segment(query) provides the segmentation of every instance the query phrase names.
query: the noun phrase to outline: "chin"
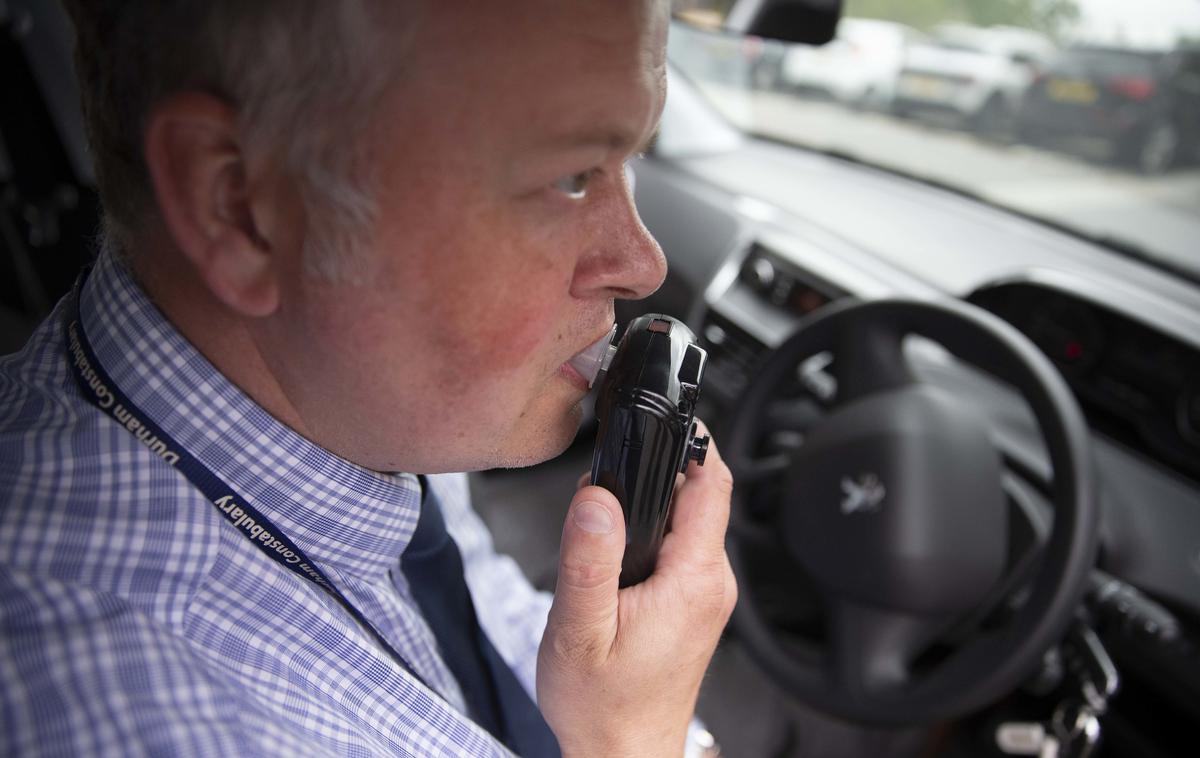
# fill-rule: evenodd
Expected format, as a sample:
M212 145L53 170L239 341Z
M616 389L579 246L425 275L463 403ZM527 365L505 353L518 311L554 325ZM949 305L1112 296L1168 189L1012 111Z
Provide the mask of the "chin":
M494 450L492 467L505 468L521 468L544 462L558 456L568 448L574 440L581 425L583 414L581 402L575 402L566 412L562 412L540 424L534 424L514 434L511 443L503 449L499 448Z

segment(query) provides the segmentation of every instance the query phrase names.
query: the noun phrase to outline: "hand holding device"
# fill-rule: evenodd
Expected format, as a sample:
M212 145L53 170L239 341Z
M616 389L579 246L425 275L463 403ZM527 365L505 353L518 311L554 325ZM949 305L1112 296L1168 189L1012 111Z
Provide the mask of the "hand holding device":
M574 496L564 525L554 598L539 651L537 670L538 705L562 746L563 757L607 755L654 758L681 755L703 677L737 598L736 584L724 548L733 480L716 444L709 445L705 466L691 467L686 478L675 489L670 527L650 580L619 590L626 544L622 506L610 490L583 482Z

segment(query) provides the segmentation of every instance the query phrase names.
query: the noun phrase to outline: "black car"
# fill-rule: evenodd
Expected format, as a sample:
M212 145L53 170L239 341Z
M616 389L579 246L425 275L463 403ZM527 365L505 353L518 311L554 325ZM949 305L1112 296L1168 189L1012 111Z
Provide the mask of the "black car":
M1200 50L1179 50L1169 53L1098 47L1082 47L1066 51L1039 76L1026 93L1020 120L1020 135L1024 141L1035 144L1079 144L1085 141L1102 143L1109 156L1147 173L1158 173L1189 157L1183 147L1194 144L1200 129Z

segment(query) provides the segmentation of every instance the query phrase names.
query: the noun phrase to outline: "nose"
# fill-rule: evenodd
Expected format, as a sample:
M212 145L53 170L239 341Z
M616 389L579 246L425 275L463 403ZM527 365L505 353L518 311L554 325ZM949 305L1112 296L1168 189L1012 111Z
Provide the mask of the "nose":
M628 181L622 176L597 210L589 239L589 248L577 263L572 284L572 294L579 298L598 297L624 299L641 299L655 292L665 279L667 268L666 260L660 247L643 223L637 211Z

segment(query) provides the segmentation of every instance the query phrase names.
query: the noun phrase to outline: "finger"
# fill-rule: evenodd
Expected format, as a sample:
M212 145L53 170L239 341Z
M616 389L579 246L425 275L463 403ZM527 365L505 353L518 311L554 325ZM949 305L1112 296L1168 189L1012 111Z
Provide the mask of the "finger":
M591 483L591 470L586 471L578 478L576 488L578 490L583 488Z
M685 480L685 477L683 473L677 473L675 477L675 483L672 491L673 493L672 497L674 497L674 493L677 493L682 486ZM668 512L666 531L669 532L673 527L673 521L675 512L675 508L673 506Z
M729 521L730 501L733 484L732 475L724 462L714 441L710 441L704 465L690 464L684 482L676 491L673 506L671 539L678 545L672 546L672 552L679 552L684 559L716 560L724 554L725 535Z
M618 601L618 585L625 540L625 530L621 507L615 496L601 487L586 486L575 494L563 528L557 584L549 621L553 628L556 646L578 651L608 650L616 634Z

